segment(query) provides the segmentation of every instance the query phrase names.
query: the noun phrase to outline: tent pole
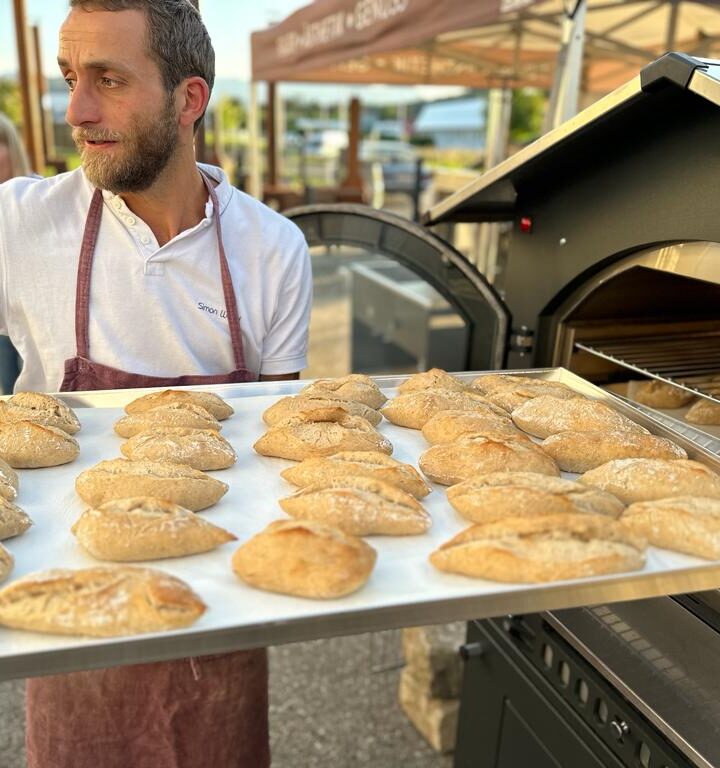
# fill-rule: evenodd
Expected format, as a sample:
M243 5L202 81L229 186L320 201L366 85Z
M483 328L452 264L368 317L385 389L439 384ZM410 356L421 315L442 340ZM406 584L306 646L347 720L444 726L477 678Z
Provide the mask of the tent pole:
M486 128L486 141L484 170L486 171L506 158L507 154L512 108L512 90L508 88L495 88L488 91ZM500 225L496 223L482 223L477 227L475 263L481 273L485 274L489 281L493 281L497 261L500 231Z
M280 90L278 82L276 93L276 101L275 105L276 111L275 127L276 145L276 174L280 184L283 184L283 170L285 147L285 132L286 122L285 105Z
M267 99L266 129L267 143L267 186L271 189L275 189L277 185L277 164L276 123L277 119L276 110L276 82L268 82Z
M359 161L360 127L360 101L356 96L350 100L348 146L346 156L346 175L340 186L350 200L358 199L361 195L362 187L362 179Z
M247 121L248 125L248 154L247 158L248 166L248 193L258 199L262 199L262 186L260 168L259 137L259 114L257 92L258 85L254 80L250 84L249 104Z
M666 51L673 51L675 47L680 0L670 0L671 6L665 45Z
M561 44L547 113L545 118L544 133L558 126L576 114L578 107L578 100L583 60L583 54L587 0L576 0L574 8L570 13L566 12L562 22L562 31Z
M40 108L40 98L37 86L37 79L35 71L35 57L32 50L33 40L27 22L25 0L14 0L14 9L15 29L19 68L23 118L23 137L30 162L34 171L41 173L44 168L44 154Z

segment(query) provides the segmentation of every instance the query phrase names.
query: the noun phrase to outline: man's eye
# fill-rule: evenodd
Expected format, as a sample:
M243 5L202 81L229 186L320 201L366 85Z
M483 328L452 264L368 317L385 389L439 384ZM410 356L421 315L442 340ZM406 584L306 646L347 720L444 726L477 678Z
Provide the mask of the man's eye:
M101 84L108 88L115 88L119 86L118 81L112 79L107 77L101 77Z
M73 91L75 87L75 81L73 78L65 77L65 82L67 86L70 91Z

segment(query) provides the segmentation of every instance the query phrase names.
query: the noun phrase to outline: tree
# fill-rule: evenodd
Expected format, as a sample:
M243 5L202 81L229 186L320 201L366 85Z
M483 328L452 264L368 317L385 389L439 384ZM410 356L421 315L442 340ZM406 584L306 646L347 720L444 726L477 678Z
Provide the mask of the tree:
M536 138L541 134L546 100L546 94L537 89L531 88L513 90L510 136L511 141L518 144L524 144Z
M16 125L22 125L22 106L20 90L18 84L13 80L4 77L0 77L0 111L7 115Z

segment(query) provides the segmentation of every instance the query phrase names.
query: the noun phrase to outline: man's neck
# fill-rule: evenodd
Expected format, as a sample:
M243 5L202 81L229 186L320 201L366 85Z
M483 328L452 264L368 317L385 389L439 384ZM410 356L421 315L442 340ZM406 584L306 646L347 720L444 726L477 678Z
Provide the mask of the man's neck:
M141 193L126 193L120 194L128 208L147 224L154 234L161 247L182 232L195 226L205 217L205 205L208 195L201 175L193 159L192 162L178 163L171 162L152 186Z

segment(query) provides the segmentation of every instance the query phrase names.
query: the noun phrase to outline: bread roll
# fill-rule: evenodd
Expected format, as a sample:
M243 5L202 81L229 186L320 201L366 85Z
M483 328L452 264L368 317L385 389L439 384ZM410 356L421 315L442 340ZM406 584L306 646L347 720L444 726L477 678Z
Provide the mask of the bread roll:
M327 456L343 451L379 451L390 455L393 449L391 443L364 419L349 415L341 409L333 408L328 410L296 415L271 427L267 431L252 447L258 454L299 461L310 457Z
M12 502L17 496L19 485L18 475L5 460L0 459L0 497Z
M388 401L380 411L383 416L396 425L419 430L436 414L442 411L451 410L478 411L485 413L490 411L502 416L503 411L490 404L482 395L470 392L438 389L428 389L404 393Z
M0 423L14 423L20 421L29 421L46 426L51 426L61 429L68 434L74 434L80 430L80 422L72 409L59 399L51 395L34 392L18 392L5 401L0 401Z
M73 461L79 454L79 445L75 439L59 428L40 425L26 420L14 423L0 424L0 457L13 468L35 468L56 466Z
M403 394L430 389L439 389L463 392L471 389L459 379L443 370L438 368L433 368L425 372L415 373L398 386L398 393Z
M521 437L525 435L514 426L508 415L501 415L493 408L472 411L456 410L447 410L438 412L425 423L422 428L423 435L430 445L455 441L459 437L471 434L480 434L491 437L499 437L500 435Z
M562 478L527 472L495 472L478 476L448 488L447 497L452 507L468 520L477 523L493 522L512 517L526 517L561 514L602 514L614 518L620 517L625 505L610 493Z
M99 637L110 637L177 629L191 625L204 613L206 606L184 581L158 570L128 566L99 566L79 570L57 569L31 574L12 582L0 590L0 624L17 629L68 635L83 635Z
M573 579L641 569L645 562L645 540L632 534L619 523L605 516L586 514L578 515L564 514L551 516L511 518L500 522L475 525L459 534L430 555L430 562L440 570L478 578L505 582L528 583Z
M361 403L375 410L379 409L388 400L378 386L370 377L363 374L350 374L346 376L334 379L319 379L307 385L301 390L301 394L324 397L330 392L342 399Z
M117 421L114 427L116 433L124 438L129 438L140 432L146 431L157 427L177 427L199 429L210 429L218 432L223 428L218 420L204 408L193 404L176 402L154 408L134 414L128 414Z
M91 506L99 506L108 501L137 496L154 496L194 511L202 510L218 502L228 490L227 484L189 466L170 462L158 462L142 460L134 461L121 458L102 461L81 473L76 479L75 486L78 495Z
M189 403L202 407L210 413L217 419L221 421L230 417L235 411L223 399L213 393L193 390L182 390L168 389L147 394L132 401L125 407L125 411L130 414L138 413L171 403Z
M185 556L209 551L229 541L237 540L233 534L209 522L185 508L163 500L146 496L109 501L97 507L85 510L70 530L81 544L95 559L126 562Z
M652 545L696 556L715 560L720 559L720 498L686 497L688 496L633 503L627 508L622 519L623 523L636 534L646 537Z
M514 387L501 388L485 393L485 397L492 403L509 413L525 403L539 396L543 396L566 400L580 397L577 393L565 385L554 382L544 382L532 384L518 385Z
M612 460L587 472L579 478L580 482L607 490L628 505L638 501L647 501L671 497L694 496L720 498L720 476L704 465L696 461L688 460L671 460L636 458Z
M497 392L501 390L510 390L522 387L532 387L556 389L564 389L571 392L575 392L570 388L561 382L516 374L500 374L492 373L490 374L482 374L472 381L472 387L477 390L484 393Z
M693 399L694 394L672 384L654 379L647 381L630 381L628 388L628 396L637 402L654 408L671 409L683 407Z
M247 584L260 589L308 598L325 599L342 597L355 591L364 585L370 576L376 560L376 551L363 540L346 534L338 530L314 521L291 521L283 520L274 522L239 548L232 557L232 569Z
M4 540L22 534L32 525L32 521L25 511L11 502L3 498L0 498L0 540Z
M453 485L480 474L485 474L498 471L525 471L557 476L560 473L555 461L533 442L513 439L502 440L485 438L480 436L467 436L450 443L435 445L420 455L419 464L424 474L432 480L444 485Z
M375 427L383 420L379 412L361 403L340 398L332 392L328 392L327 396L323 396L311 394L283 397L263 412L262 417L265 423L271 426L300 413L310 413L318 410L322 411L331 408L338 408L353 416L357 416L363 418Z
M187 465L195 469L208 471L228 468L236 462L236 455L230 443L218 433L213 430L167 427L159 427L138 433L121 445L121 452L128 458L135 460L168 461Z
M538 396L522 405L512 412L512 419L517 426L535 437L545 438L555 433L568 431L587 432L612 429L617 430L647 432L645 429L609 406L601 402L584 398L575 398L563 400L550 396Z
M609 429L605 431L583 432L566 431L551 435L541 443L542 448L555 459L562 471L582 473L614 459L637 458L686 459L687 455L685 450L668 439L646 433Z
M425 533L431 525L431 518L422 505L411 495L392 485L376 479L348 475L336 477L305 487L288 497L279 500L280 505L286 513L297 519L314 520L338 528L348 534L362 536L378 534L389 535L409 535Z
M14 563L14 559L11 553L0 543L0 581L5 580L12 570Z
M336 477L350 475L374 478L391 484L421 499L431 493L431 488L413 466L402 463L383 453L376 451L363 451L361 452L340 452L328 457L309 458L282 471L281 476L289 482L299 487L303 487Z
M714 402L704 398L699 398L689 409L685 416L686 421L694 424L705 425L720 425L720 403Z

